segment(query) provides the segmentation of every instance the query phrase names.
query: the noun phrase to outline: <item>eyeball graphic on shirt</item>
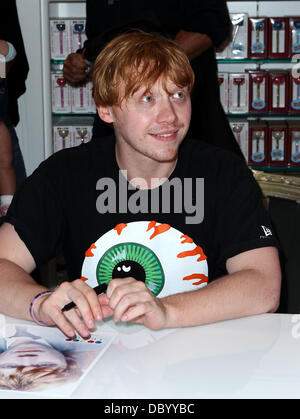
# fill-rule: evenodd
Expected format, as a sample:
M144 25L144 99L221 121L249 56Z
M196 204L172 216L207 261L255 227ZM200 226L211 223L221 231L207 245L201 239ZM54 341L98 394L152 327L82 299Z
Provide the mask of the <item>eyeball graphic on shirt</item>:
M167 224L162 224L155 221L139 221L126 224L119 224L99 238L86 252L82 268L82 279L92 287L108 282L114 278L121 278L132 277L139 281L143 281L148 288L155 296L162 297L172 294L194 290L206 286L208 279L208 272L207 259L201 247L195 244L191 238Z

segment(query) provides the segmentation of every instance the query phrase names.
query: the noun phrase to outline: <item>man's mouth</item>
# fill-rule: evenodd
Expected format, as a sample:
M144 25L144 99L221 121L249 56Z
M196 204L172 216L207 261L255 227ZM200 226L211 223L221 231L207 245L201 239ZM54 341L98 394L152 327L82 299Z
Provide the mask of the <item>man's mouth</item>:
M159 132L150 132L149 134L153 137L161 141L171 141L175 139L177 137L178 129L176 129L176 130Z

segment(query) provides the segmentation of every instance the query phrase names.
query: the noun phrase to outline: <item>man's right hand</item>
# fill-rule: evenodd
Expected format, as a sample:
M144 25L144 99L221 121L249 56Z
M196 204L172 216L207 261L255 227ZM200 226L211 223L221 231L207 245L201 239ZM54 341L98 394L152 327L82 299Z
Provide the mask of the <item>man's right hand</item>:
M72 84L77 84L85 82L87 78L87 73L86 71L88 67L88 65L85 60L84 55L79 53L70 53L64 62L64 66L63 71L64 77L67 81L68 82Z

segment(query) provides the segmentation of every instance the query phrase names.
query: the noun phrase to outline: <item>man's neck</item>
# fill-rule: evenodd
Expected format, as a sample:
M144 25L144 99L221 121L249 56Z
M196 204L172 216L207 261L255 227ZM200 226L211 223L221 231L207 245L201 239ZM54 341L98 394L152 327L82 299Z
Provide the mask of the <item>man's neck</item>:
M127 181L131 183L135 187L141 189L153 189L161 185L171 175L175 168L177 163L177 159L171 161L163 162L156 161L146 156L140 155L139 159L134 158L116 143L116 158L119 169L126 173Z

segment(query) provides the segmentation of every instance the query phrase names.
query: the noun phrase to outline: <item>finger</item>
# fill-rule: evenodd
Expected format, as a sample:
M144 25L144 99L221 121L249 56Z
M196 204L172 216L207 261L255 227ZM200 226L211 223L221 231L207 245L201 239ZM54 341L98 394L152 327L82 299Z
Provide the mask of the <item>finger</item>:
M88 322L95 319L97 320L101 320L103 318L102 311L98 296L97 295L93 288L88 285L83 281L81 279L79 280L74 281L74 286L79 290L80 290L85 297L89 305L90 310L92 314L92 318L87 318ZM83 315L84 321L85 319L84 313L80 312Z
M115 322L119 322L127 310L131 307L145 303L149 300L149 297L147 293L142 291L143 292L133 292L127 293L120 299L118 303L114 308L114 312L113 317Z
M85 284L84 285L80 279L71 283L67 282L62 283L59 288L56 289L48 300L48 304L44 306L51 312L51 306L53 306L61 311L64 306L72 301L77 306L77 310L79 310L85 324L89 328L94 326L94 318L89 303L88 298L85 294L89 294L90 290L95 293L92 288Z
M109 304L109 300L105 293L98 296L102 314L102 319L105 318L109 317L113 315L113 311L110 307Z
M144 302L146 303L137 304L129 308L122 316L120 320L123 322L128 322L143 323L142 317L143 318L151 309L151 304L148 302Z
M47 313L50 318L54 324L55 325L68 337L73 339L76 335L74 329L69 323L66 318L62 313L59 307L55 307L53 306L48 309L45 307L45 310L47 310ZM47 301L43 304L47 305Z
M132 278L125 278L121 279L114 279L111 288L107 290L107 295L109 298L109 303L110 307L114 310L120 302L122 298L126 295L142 292L149 292L145 284L141 281L137 281Z
M76 309L73 309L68 312L64 313L65 316L69 322L73 327L83 338L86 338L91 335L90 334L89 328L88 328L77 313Z

